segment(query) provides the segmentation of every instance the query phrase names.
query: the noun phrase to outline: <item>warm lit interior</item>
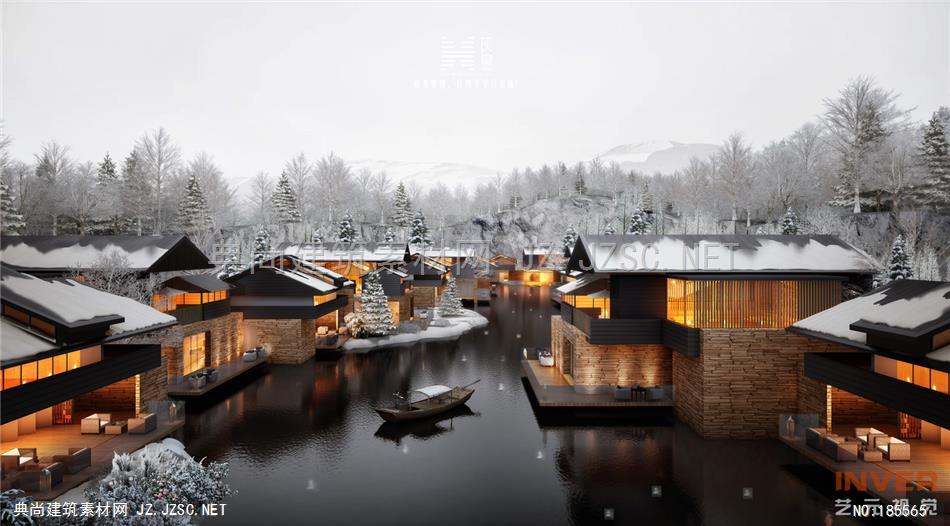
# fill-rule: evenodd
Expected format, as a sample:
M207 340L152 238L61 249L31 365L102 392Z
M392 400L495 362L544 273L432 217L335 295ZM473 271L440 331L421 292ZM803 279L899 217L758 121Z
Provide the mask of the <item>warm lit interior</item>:
M101 361L102 353L100 345L86 348L54 356L9 367L3 369L2 389L8 389L16 387L87 365Z
M219 290L221 291L197 293L182 293L170 295L166 294L154 294L152 301L152 307L163 312L173 311L182 305L197 305L226 300L229 296L229 291L225 290Z
M335 300L337 296L335 292L330 294L320 295L314 295L313 300L314 298L314 306L322 304Z
M591 315L601 319L610 319L610 299L606 291L602 291L591 295L566 295L562 297L562 302L584 311Z
M188 375L205 367L206 365L206 332L202 332L194 335L183 337L183 350L182 354L183 366L183 375Z
M786 327L804 318L840 303L840 282L833 280L690 280L669 278L667 282L667 319L691 327L716 328L775 328Z
M550 270L525 270L523 273L523 283L527 285L549 285L554 283L554 272Z

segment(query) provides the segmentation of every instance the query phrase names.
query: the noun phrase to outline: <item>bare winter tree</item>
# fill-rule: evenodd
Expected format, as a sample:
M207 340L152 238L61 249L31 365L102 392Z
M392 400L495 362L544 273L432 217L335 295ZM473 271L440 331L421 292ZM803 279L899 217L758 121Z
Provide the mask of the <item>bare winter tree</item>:
M254 222L258 224L268 224L270 217L270 212L271 198L273 191L273 182L270 176L264 171L259 171L253 178L251 182L251 188L249 200L251 209L254 211Z
M51 218L51 233L57 236L59 219L63 211L63 204L64 188L74 168L74 163L68 155L68 148L60 145L55 142L48 142L43 145L39 154L35 155L35 174L39 184L35 186L38 193L38 205L46 216Z
M745 141L743 135L739 132L735 132L724 141L717 154L718 168L716 174L722 184L722 188L731 206L731 218L734 224L738 219L738 208L745 192L748 190L753 164L753 160L751 148Z
M827 173L822 170L825 164L827 148L827 143L824 138L822 126L812 122L807 122L790 135L786 142L794 157L795 169L805 183L815 189L825 189Z
M871 153L877 149L889 133L906 124L909 110L900 110L895 103L900 95L879 87L870 77L857 77L849 82L839 93L837 97L825 99L824 122L829 132L829 142L838 154L840 179L833 204L841 206L851 200L853 213L860 213L862 181L868 178Z
M379 211L381 224L386 224L386 211L390 206L391 195L393 188L393 182L384 170L374 175L371 187L372 191L373 203Z
M307 158L305 154L301 152L285 163L284 167L284 171L288 176L292 190L297 198L298 209L301 214L301 222L308 224L314 219L314 201L311 196L314 188L314 167Z
M318 197L318 201L327 214L326 219L328 223L332 222L336 213L342 213L348 202L348 198L351 193L352 173L344 160L331 152L316 163L314 174L321 191Z
M151 183L154 212L154 233L158 234L163 232L166 227L166 217L165 208L168 189L165 185L167 179L171 177L180 163L180 150L172 141L171 136L163 127L159 128L142 136L136 144L136 150L143 169Z
M915 159L916 147L916 139L913 133L908 130L900 130L888 136L877 153L877 159L872 164L872 183L890 197L892 218L896 221L900 213L900 206L910 184L917 174Z
M237 225L238 219L234 206L237 190L229 184L223 173L214 161L214 157L205 152L199 152L187 165L182 172L182 180L186 181L193 176L198 179L211 213L214 227L219 228Z
M89 161L76 165L71 176L67 178L63 187L64 197L64 213L71 218L80 234L86 234L90 226L99 197L95 191L97 167L95 163Z
M152 291L158 286L158 280L150 274L149 277L141 278L135 271L130 270L131 264L126 256L114 250L98 257L89 269L75 269L67 277L106 292L130 298L145 304L150 304Z

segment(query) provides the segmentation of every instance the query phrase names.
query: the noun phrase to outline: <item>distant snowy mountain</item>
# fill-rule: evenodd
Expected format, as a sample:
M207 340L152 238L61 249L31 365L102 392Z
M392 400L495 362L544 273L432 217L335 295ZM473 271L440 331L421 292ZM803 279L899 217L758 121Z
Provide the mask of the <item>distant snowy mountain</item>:
M491 183L496 174L504 172L484 167L465 164L442 162L426 162L369 160L346 160L354 176L365 168L374 173L385 171L393 180L400 181L405 184L416 183L423 189L427 189L440 182L451 188L461 185L469 189L473 189L480 184Z
M656 172L669 173L688 165L691 157L705 158L716 152L718 146L710 144L690 144L667 141L650 141L617 146L597 156L602 161L606 164L616 161L624 170L637 170L649 175Z

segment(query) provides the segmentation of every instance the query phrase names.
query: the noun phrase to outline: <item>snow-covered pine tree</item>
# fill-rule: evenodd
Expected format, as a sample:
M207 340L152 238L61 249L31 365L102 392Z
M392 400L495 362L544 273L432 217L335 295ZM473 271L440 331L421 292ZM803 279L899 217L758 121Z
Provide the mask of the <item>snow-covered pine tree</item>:
M117 167L108 152L98 166L96 187L99 212L98 217L98 230L111 234L120 234L125 227L122 206L122 181L117 171Z
M950 145L947 138L947 132L938 112L935 112L923 131L922 141L919 147L920 154L925 166L926 176L923 182L916 189L914 197L921 205L938 207L950 205Z
M911 258L906 245L903 235L898 235L892 245L888 267L887 278L887 282L903 279L910 279L914 276L911 265Z
M271 248L270 233L264 225L261 225L255 237L253 252L253 263L257 263L266 259L270 254Z
M22 215L18 212L8 189L5 183L0 180L0 230L4 234L17 234L22 232L25 227Z
M394 230L391 226L387 226L384 235L384 242L389 243L395 242L398 239Z
M223 279L238 273L243 269L236 254L232 253L227 255L221 269L217 275L218 279Z
M654 203L653 196L650 190L648 182L644 181L640 189L640 209L647 214L654 212ZM649 224L649 219L647 219L647 220Z
M363 335L376 337L388 335L394 328L393 318L378 272L372 272L363 279L362 289L359 299L361 310L364 316Z
M440 299L437 309L438 313L442 316L455 316L462 315L465 311L458 292L456 281L454 277L450 277Z
M648 215L644 210L637 206L632 213L630 219L630 225L628 231L629 234L644 235L649 233L649 228L650 224Z
M410 227L408 242L413 245L428 245L431 241L429 229L427 225L425 216L421 209L415 212Z
M793 209L789 207L784 215L782 223L782 235L798 235L800 230L798 223L798 219Z
M604 235L614 235L616 232L614 227L612 223L608 221L605 226L603 232Z
M339 223L338 230L338 241L342 243L352 243L357 242L358 234L353 224L353 219L348 209L346 210L343 215Z
M179 203L178 214L178 226L181 231L186 233L193 234L204 231L210 227L212 223L212 219L209 206L200 185L200 183L196 175L192 175L187 182L185 191Z
M587 194L587 188L583 173L578 173L575 178L574 187L576 193L582 195Z
M397 186L394 194L393 203L393 212L391 217L394 225L405 228L410 226L412 221L413 215L410 198L403 183L401 181Z
M322 244L324 240L323 235L319 226L314 225L311 232L311 237L310 242L315 245Z
M571 253L576 243L578 235L576 231L573 226L569 226L562 237L561 244L563 253L567 254Z
M287 171L281 173L281 175L271 197L276 221L281 224L296 223L301 221L301 214L299 210L297 199L293 189Z

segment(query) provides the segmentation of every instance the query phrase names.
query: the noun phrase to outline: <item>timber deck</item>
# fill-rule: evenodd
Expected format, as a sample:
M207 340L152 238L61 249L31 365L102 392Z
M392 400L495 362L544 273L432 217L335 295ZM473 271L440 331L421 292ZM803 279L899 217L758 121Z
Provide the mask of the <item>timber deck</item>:
M577 409L590 408L670 408L674 407L674 401L667 399L654 401L644 400L616 400L612 393L583 393L575 391L574 387L556 367L544 367L536 360L524 359L522 365L526 378L539 407L544 409L565 408Z

